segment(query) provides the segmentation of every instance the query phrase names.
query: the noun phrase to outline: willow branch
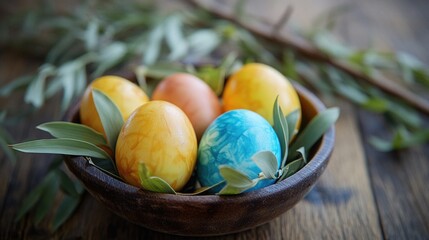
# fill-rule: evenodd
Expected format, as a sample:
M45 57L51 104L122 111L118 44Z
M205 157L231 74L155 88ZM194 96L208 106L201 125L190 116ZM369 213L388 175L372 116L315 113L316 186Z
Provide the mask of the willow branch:
M382 76L369 76L349 64L342 62L327 55L307 42L301 39L295 39L290 36L279 35L272 32L272 27L263 27L252 24L241 22L218 7L212 5L208 6L196 0L190 0L190 3L195 6L204 10L217 17L227 20L261 38L276 44L286 46L294 50L298 54L303 57L328 64L347 73L355 78L368 83L387 93L392 95L402 100L417 109L429 115L429 102L410 91L406 88Z

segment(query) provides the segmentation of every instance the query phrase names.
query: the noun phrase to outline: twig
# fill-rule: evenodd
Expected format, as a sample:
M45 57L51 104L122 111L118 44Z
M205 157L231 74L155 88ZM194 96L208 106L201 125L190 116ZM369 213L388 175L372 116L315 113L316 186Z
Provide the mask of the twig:
M286 9L282 15L279 21L273 26L271 35L275 36L276 35L280 32L281 28L287 23L290 18L291 15L293 11L293 7L290 5L288 5Z
M189 0L189 3L210 13L215 16L229 21L268 41L281 45L287 46L295 50L296 53L304 57L317 61L326 63L349 74L353 77L369 83L385 92L403 100L405 102L428 115L429 113L429 102L415 94L411 92L407 89L382 76L372 77L362 72L350 65L339 61L325 54L307 42L302 40L294 39L289 36L274 35L269 29L273 29L266 27L263 28L254 24L244 23L227 14L219 8L214 6L208 6L196 0Z

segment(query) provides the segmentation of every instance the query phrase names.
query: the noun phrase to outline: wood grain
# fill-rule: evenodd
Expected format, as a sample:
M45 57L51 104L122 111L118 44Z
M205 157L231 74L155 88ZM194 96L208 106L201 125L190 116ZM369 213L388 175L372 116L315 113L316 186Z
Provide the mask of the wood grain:
M53 156L41 155L32 155L18 154L18 161L16 165L12 165L10 161L3 156L0 158L0 176L2 176L0 187L0 202L1 206L0 225L0 239L15 238L23 238L32 227L27 225L28 217L24 217L23 221L15 223L14 220L20 205L23 199L43 177L50 160ZM42 137L43 135L35 131L35 126L40 123L55 118L55 114L52 111L59 105L54 102L50 104L50 108L46 108L37 113L31 113L30 109L22 104L23 95L19 94L11 98L4 98L0 103L0 108L7 111L13 116L19 113L21 116L13 120L14 122L10 123L6 122L5 125L16 142L24 141L28 139ZM0 76L9 80L35 69L39 62L31 59L27 59L23 56L12 55L4 51L0 56Z
M330 105L339 105L343 113L337 125L337 142L330 164L316 186L301 202L288 212L268 223L253 229L239 233L208 239L429 239L429 193L427 185L429 181L429 144L402 152L386 153L377 152L366 142L371 135L388 136L384 121L381 117L361 111L346 103L330 102ZM47 220L36 226L31 225L32 214L19 223L13 221L23 198L44 176L48 162L52 156L19 154L19 162L14 167L0 152L0 239L186 239L184 238L155 232L130 223L115 215L99 204L87 193L75 214L57 233L49 233ZM327 10L345 4L350 6L346 12L340 15L335 32L347 42L360 47L374 46L378 49L390 50L395 49L409 52L428 62L427 42L429 41L429 16L427 12L429 2L425 0L381 0L377 1L367 0L358 1L348 0L292 0L287 2L295 8L288 25L284 30L286 34L294 24L306 28L311 27L316 16ZM37 124L59 118L58 101L50 101L39 113L26 113L26 118L13 124L8 124L8 129L17 141L43 136L34 129ZM35 70L40 61L0 50L0 86L17 76ZM286 7L283 0L260 1L252 0L247 9L269 22L275 23L281 16ZM23 93L7 98L0 98L0 110L7 109L12 113L29 111L22 102ZM232 4L227 1L217 1L226 4Z
M378 221L378 214L374 202L362 147L360 143L360 136L356 121L354 118L353 107L348 104L341 104L341 117L337 124L336 145L331 161L326 171L314 189L306 196L305 200L300 202L297 206L285 215L281 220L284 226L283 235L287 239L381 239L382 237Z
M375 135L386 139L392 137L381 126L388 125L383 118L361 110L358 113L363 143L373 190L380 217L380 222L385 239L429 239L429 189L426 184L429 180L428 154L429 144L404 151L389 153L380 153L368 144L368 139ZM378 48L395 49L412 53L422 59L428 60L429 54L424 48L429 38L429 27L420 23L429 21L429 17L426 12L423 1L413 1L413 7L405 1L396 0L388 1L396 7L389 7L387 2L376 2L367 0L361 2L352 15L343 17L344 21L353 22L352 20L365 19L368 23L366 28L353 27L346 30L346 25L342 25L343 35L349 42L358 43L366 38L369 42L372 38L374 47ZM427 92L418 91L414 92L421 92L427 96ZM355 20L353 26L359 25ZM426 117L426 128L428 122ZM387 8L385 11L380 9Z

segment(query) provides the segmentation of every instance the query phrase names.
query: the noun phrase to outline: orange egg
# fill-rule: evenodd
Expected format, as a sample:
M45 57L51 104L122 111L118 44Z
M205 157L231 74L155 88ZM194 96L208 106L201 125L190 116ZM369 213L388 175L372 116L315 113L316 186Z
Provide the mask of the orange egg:
M86 89L82 98L79 114L81 123L86 125L104 134L104 130L100 118L96 110L92 95L92 90L96 89L107 95L117 106L124 120L126 120L133 111L138 107L150 100L142 89L137 85L123 78L116 76L104 76L94 80Z
M198 139L200 139L205 130L214 119L222 113L222 108L219 99L210 87L202 80L190 74L184 73L175 73L162 80L155 89L152 96L152 100L162 100L170 102L174 104L184 111L190 120L196 133Z
M139 163L144 163L149 171L150 175L160 177L172 186L177 192L188 182L193 172L196 163L197 155L197 142L194 130L189 120L182 110L170 103L163 101L151 101L136 109L124 124L118 137L116 148L115 159L118 171L121 177L128 183L141 188L138 172Z

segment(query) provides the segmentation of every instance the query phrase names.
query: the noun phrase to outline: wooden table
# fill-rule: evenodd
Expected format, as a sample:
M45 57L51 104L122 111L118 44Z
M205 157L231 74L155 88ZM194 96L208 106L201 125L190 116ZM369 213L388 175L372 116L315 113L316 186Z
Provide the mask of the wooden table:
M336 126L336 147L328 167L323 175L311 192L294 208L268 223L254 229L239 233L215 238L224 239L429 239L429 144L398 152L384 153L378 152L366 142L371 135L388 136L383 118L360 109L344 101L327 102L327 104L341 106L341 117ZM111 213L87 194L75 215L56 233L49 233L46 220L36 227L31 224L31 214L18 223L13 221L23 197L39 182L46 172L48 163L53 156L24 154L19 154L19 161L15 166L0 152L0 239L44 239L51 238L114 239L168 239L177 237L151 231L127 222ZM295 8L290 23L308 27L315 16L328 9L344 4L349 6L348 10L338 18L337 34L347 42L362 47L373 46L378 49L389 50L395 49L410 52L429 64L429 2L424 0L407 1L403 0L364 0L360 1L346 0L337 0L301 1L288 1ZM5 125L17 142L46 136L35 129L36 125L62 117L56 110L60 101L49 101L41 111L24 113L26 117ZM32 58L3 48L0 52L0 77L2 85L20 75L34 71L43 59ZM259 15L269 21L275 21L281 14L285 7L282 0L274 1L251 1L249 11ZM7 98L1 98L0 103L1 109L7 109L12 115L29 109L23 105L23 93Z

